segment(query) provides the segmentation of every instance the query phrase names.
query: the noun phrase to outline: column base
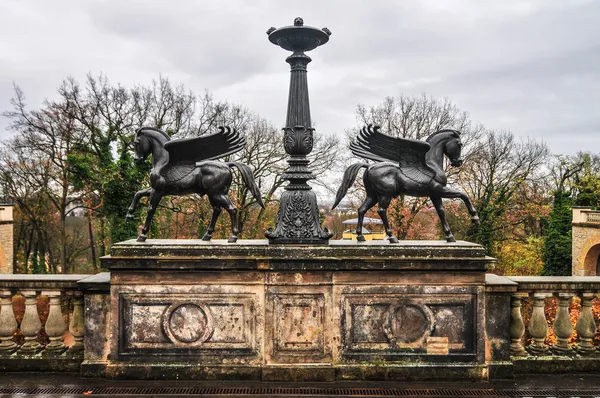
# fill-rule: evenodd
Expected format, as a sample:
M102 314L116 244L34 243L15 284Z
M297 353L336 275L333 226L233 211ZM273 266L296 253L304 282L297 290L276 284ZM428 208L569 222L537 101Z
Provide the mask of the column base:
M326 229L322 229L321 226L315 193L310 190L286 190L282 195L277 220L277 224L275 230L269 230L264 234L269 240L269 244L297 244L320 245L328 245L329 239L334 235Z
M18 350L19 346L11 340L8 340L1 343L0 344L0 356L8 356L12 354Z
M35 341L31 341L29 342L25 342L25 343L17 352L18 355L35 355L41 352L43 349L42 345L39 342Z

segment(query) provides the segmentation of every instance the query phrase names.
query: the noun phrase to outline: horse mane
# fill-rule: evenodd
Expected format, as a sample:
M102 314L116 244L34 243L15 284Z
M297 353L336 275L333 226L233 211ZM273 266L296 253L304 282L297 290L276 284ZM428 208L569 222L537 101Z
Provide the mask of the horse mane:
M150 130L159 133L165 137L168 142L172 138L163 131L157 128L151 127L142 127L136 131L136 135L138 135L145 130Z
M439 130L432 134L424 141L429 142L435 137L436 137L441 134L446 133L452 133L456 135L458 137L460 137L460 131L456 130L448 129L442 129L444 130Z
M445 133L452 133L459 137L461 133L459 131L452 129L441 129L443 130L439 130L431 134L426 140L426 142L430 142L432 139L440 134Z

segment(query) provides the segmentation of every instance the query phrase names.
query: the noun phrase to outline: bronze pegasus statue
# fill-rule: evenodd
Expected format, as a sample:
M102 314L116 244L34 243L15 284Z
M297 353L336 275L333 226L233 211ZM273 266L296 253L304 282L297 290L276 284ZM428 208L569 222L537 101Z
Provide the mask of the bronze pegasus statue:
M240 172L245 185L260 206L264 208L260 192L254 180L252 170L245 164L238 162L219 162L214 160L241 151L245 145L245 138L234 129L227 127L220 127L217 133L204 136L172 140L164 131L150 127L143 127L136 131L133 143L137 164L143 164L148 155L152 153L152 168L150 176L150 187L136 193L125 218L131 219L141 197L149 196L147 217L137 241L142 242L146 240L149 228L156 209L162 197L166 195L183 195L190 194L207 195L213 209L212 217L208 228L201 240L210 241L218 218L223 208L230 214L232 233L229 239L230 243L236 242L238 233L237 210L227 195L232 182L232 167L236 167Z
M418 197L430 197L440 219L447 242L456 242L454 237L446 220L442 198L460 198L465 204L474 224L479 225L479 217L469 198L464 192L452 189L447 187L447 179L443 165L444 155L448 157L452 166L459 167L462 163L461 152L463 147L459 131L448 129L439 130L430 135L425 141L394 137L381 133L379 126L368 125L358 134L357 138L350 146L351 151L357 156L375 161L375 164L357 163L348 167L344 174L342 183L338 190L333 208L337 206L346 194L361 168L367 168L363 176L364 186L368 195L358 210L357 241L365 241L362 231L364 214L376 204L379 204L378 213L382 220L390 243L398 243L398 239L393 234L387 216L387 210L392 199L402 194Z

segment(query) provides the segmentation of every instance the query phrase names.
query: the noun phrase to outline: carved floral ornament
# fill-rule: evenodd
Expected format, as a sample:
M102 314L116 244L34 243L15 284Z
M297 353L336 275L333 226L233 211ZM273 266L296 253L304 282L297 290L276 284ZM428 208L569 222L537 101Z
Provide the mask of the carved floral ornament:
M214 323L212 314L207 306L203 304L194 302L174 302L163 312L162 321L163 331L172 343L179 346L189 347L200 346L212 336L214 329Z

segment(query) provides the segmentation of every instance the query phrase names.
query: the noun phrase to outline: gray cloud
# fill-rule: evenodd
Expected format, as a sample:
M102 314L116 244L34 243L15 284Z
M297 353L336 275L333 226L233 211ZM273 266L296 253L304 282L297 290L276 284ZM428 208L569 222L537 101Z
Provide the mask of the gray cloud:
M307 24L330 28L333 33L329 44L310 53L314 61L309 67L312 113L319 132L338 133L354 125L356 104L375 105L390 95L426 93L438 97L449 97L476 120L491 128L511 129L518 136L542 139L558 154L599 148L600 34L600 3L591 1L513 0L496 1L460 0L385 1L369 2L355 0L286 2L271 0L149 2L108 0L85 1L70 0L36 1L3 0L0 4L0 110L8 109L14 81L24 89L30 106L38 106L45 97L52 98L60 81L69 74L81 80L88 73L105 73L111 81L129 85L148 83L160 73L198 93L208 88L218 98L241 103L277 124L284 124L289 71L284 61L287 53L267 42L266 29L290 24L295 16L303 16ZM0 138L8 137L5 118L0 121Z

